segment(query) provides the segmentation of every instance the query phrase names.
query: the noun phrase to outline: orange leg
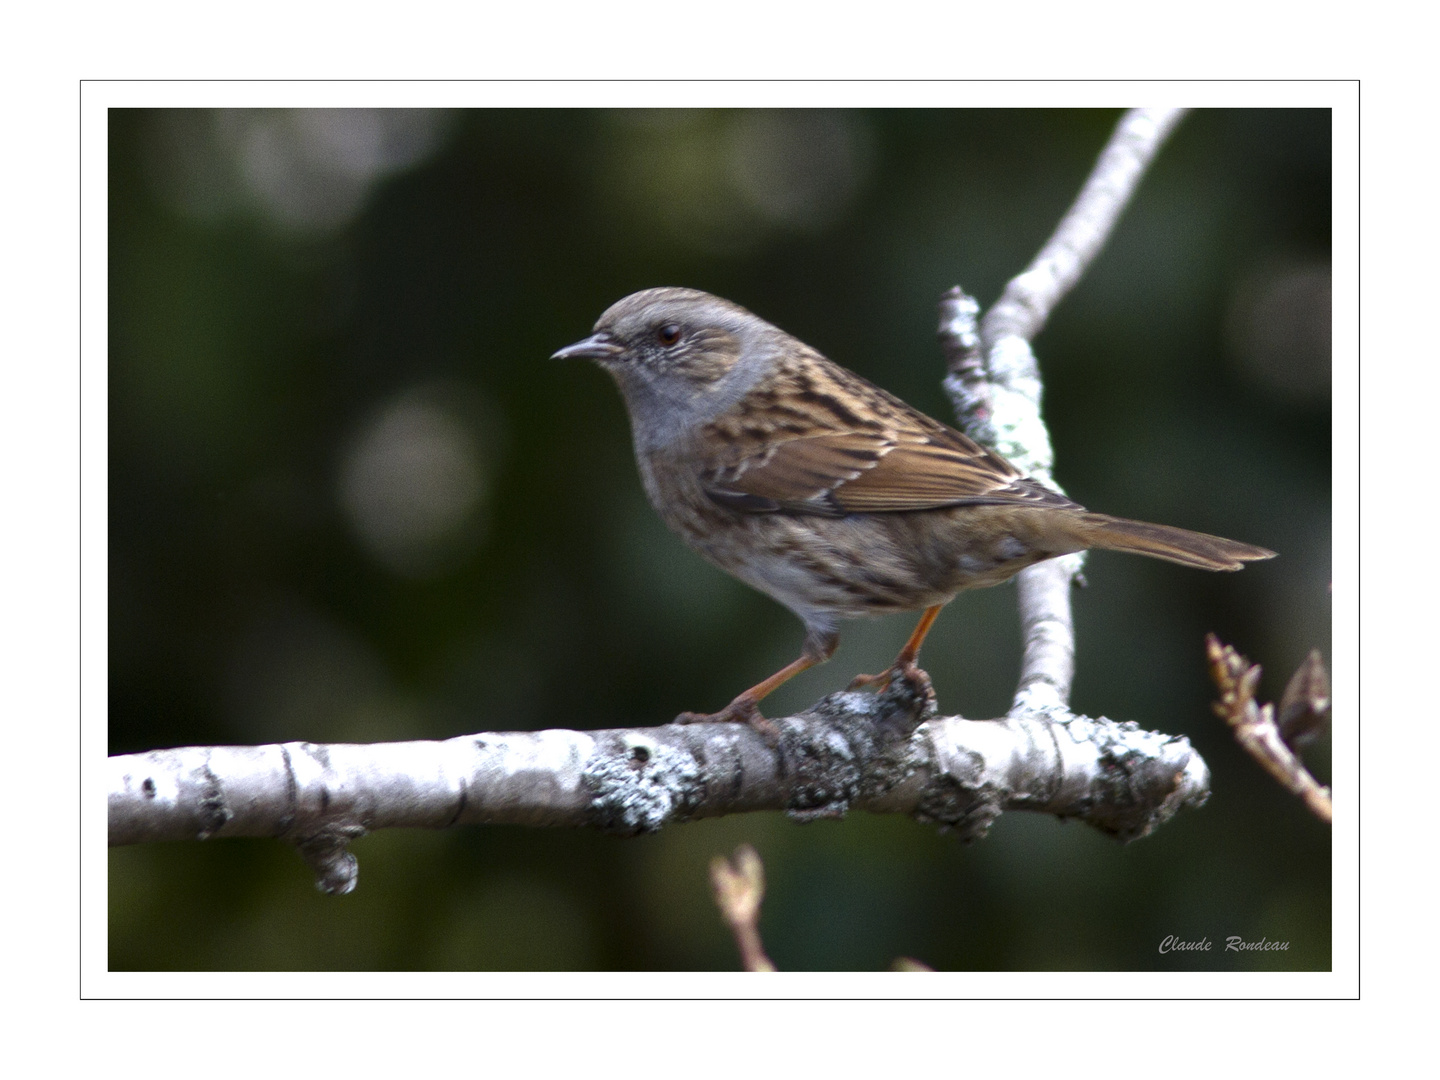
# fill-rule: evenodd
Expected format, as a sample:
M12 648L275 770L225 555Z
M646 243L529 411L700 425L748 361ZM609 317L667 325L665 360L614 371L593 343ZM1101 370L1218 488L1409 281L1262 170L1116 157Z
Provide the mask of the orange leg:
M919 672L916 662L921 645L939 614L943 605L936 605L925 609L915 629L890 668L876 675L861 675L852 680L849 689L853 690L878 685L882 691L896 675L906 676Z
M724 723L729 722L748 723L772 744L778 736L777 730L759 711L758 702L797 674L829 659L838 644L838 635L832 633L827 635L813 634L808 637L802 656L759 683L739 695L728 705L718 713L706 714L687 711L676 717L675 723Z

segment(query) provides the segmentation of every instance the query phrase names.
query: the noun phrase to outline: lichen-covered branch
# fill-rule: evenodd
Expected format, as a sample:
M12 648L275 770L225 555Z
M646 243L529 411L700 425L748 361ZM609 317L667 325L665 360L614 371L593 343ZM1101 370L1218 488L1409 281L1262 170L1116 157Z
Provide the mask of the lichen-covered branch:
M1202 805L1208 794L1208 769L1187 741L1099 718L1028 716L981 722L933 715L933 704L900 680L880 695L848 691L828 696L806 713L773 721L780 735L774 748L746 724L697 724L586 732L565 730L464 736L444 741L362 745L293 743L251 747L194 747L110 758L109 819L111 844L243 836L281 838L295 844L316 870L322 889L339 894L355 887L355 865L347 841L376 829L494 823L589 827L634 835L688 820L756 810L783 810L799 821L842 816L851 810L906 814L975 839L1005 810L1022 809L1079 819L1126 841L1145 835L1182 808Z

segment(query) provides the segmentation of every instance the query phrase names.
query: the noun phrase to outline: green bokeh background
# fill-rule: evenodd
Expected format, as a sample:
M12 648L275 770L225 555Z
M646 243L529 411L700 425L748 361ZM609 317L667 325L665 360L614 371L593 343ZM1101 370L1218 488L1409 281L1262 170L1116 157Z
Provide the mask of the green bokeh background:
M937 417L950 418L934 331L939 295L958 282L987 305L1035 253L1076 194L1118 111L628 112L503 110L441 113L110 113L110 752L194 744L442 738L473 731L661 724L682 709L713 709L796 655L802 634L793 615L706 565L663 529L641 494L619 395L595 367L547 360L623 294L657 284L696 286L735 300ZM906 954L941 969L1329 969L1331 962L1330 834L1240 752L1211 710L1201 641L1212 630L1264 665L1269 699L1313 646L1329 659L1331 405L1329 391L1330 116L1325 110L1192 113L1164 150L1107 247L1037 341L1060 483L1090 508L1219 533L1275 548L1280 559L1222 576L1102 552L1076 595L1076 709L1189 736L1213 769L1211 802L1127 847L1082 826L1015 812L970 846L907 819L863 815L801 826L776 813L707 821L636 838L505 827L385 832L358 841L359 890L341 899L319 895L298 855L279 842L230 840L114 849L109 864L111 969L729 969L737 956L708 896L707 861L748 841L765 859L769 886L760 928L781 969L875 970ZM1004 713L1019 669L1013 585L961 597L942 616L923 654L945 710L979 718ZM776 692L766 712L790 713L892 659L914 620L850 624L835 659ZM1159 955L1169 936L1286 940L1286 952ZM1307 757L1327 781L1328 739Z

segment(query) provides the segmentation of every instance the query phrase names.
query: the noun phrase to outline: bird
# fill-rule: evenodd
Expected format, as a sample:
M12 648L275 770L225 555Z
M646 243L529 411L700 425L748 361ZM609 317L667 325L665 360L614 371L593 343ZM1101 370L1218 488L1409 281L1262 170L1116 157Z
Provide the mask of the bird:
M1093 513L1017 469L997 453L919 411L736 303L693 288L657 287L628 294L601 314L590 335L553 353L553 359L591 359L614 378L628 412L639 473L649 501L664 523L706 560L787 607L805 624L801 656L712 713L682 712L675 722L747 723L773 742L777 732L757 704L785 681L833 656L843 621L907 611L922 611L918 624L891 667L877 675L857 675L849 687L885 686L896 677L929 682L916 663L921 645L942 608L963 590L998 585L1035 562L1091 548L1130 552L1206 570L1229 571L1276 554L1264 548L1193 531Z

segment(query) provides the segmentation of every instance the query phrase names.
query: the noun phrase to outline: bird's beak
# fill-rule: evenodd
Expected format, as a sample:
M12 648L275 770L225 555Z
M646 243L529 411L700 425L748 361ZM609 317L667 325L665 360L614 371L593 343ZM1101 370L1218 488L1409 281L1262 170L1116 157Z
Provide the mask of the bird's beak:
M584 339L559 350L552 355L552 359L582 358L596 360L610 359L622 352L622 347L614 341L611 335L605 331L599 331Z

